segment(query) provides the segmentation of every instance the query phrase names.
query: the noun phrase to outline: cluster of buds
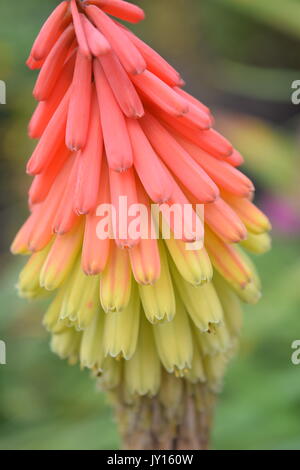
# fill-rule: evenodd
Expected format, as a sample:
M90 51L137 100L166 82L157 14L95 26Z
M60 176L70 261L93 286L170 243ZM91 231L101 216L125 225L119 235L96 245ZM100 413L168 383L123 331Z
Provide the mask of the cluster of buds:
M219 391L226 365L235 350L242 322L240 300L254 304L260 298L260 280L246 251L261 253L270 247L269 220L253 203L254 185L238 168L244 158L213 127L213 118L209 109L183 89L185 84L178 72L148 45L137 37L116 19L137 23L145 17L140 7L121 0L71 0L60 3L43 26L33 46L27 64L32 69L40 69L33 95L39 101L29 125L29 137L39 140L27 166L27 172L34 177L29 193L30 215L12 243L12 253L31 256L20 275L18 286L21 295L30 299L54 295L44 319L44 325L52 335L51 348L61 357L92 370L106 389L121 391L124 401L140 396L159 397L164 401L180 403L180 390L188 384L191 390L204 382L210 390ZM204 246L187 249L187 242L197 242L197 235L174 237L174 218L169 218L170 237L166 239L133 237L128 231L125 237L116 236L101 238L97 234L99 204L111 204L118 213L120 197L126 197L129 204L143 204L151 218L151 203L167 207L193 205L192 217L184 221L191 229L200 218L204 233ZM202 217L195 207L204 206Z

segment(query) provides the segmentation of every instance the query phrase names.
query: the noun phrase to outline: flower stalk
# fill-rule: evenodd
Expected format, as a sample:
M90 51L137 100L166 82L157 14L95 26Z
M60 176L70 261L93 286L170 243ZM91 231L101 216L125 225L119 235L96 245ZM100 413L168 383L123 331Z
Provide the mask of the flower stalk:
M111 402L115 408L124 450L208 450L211 445L211 432L213 421L213 416L217 395L203 384L190 387L186 382L182 380L180 393L177 392L177 401L171 396L171 403L164 395L165 391L154 397L141 397L134 402L126 401L122 395L122 389L110 394ZM170 393L174 394L170 386Z

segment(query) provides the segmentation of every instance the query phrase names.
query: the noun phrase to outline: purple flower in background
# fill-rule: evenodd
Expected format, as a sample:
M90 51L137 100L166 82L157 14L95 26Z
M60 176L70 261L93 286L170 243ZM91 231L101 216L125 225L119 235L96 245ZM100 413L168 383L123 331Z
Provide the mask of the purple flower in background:
M300 211L296 207L296 202L291 199L276 195L272 194L267 194L262 197L261 205L264 211L269 217L271 219L274 230L287 235L295 235L300 234Z

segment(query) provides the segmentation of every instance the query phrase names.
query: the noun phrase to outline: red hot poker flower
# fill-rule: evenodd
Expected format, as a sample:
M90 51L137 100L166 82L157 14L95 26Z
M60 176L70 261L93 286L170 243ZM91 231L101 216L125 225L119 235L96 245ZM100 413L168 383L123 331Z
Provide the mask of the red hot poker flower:
M73 0L60 3L43 26L34 44L27 63L31 69L40 69L33 95L39 102L29 125L29 136L40 139L27 165L27 172L34 176L29 195L31 214L17 235L12 246L13 253L32 254L20 276L19 289L23 296L31 298L56 290L56 295L45 317L44 324L51 333L53 351L73 362L77 360L102 376L102 384L111 389L120 386L129 395L165 396L167 380L175 376L194 385L206 381L211 391L219 388L226 363L234 350L241 323L239 301L256 302L260 295L260 283L252 262L242 248L259 253L269 248L270 221L251 203L254 184L237 168L244 160L227 139L213 129L213 117L208 107L183 90L184 82L179 73L156 52L112 17L135 23L144 19L144 12L138 7L122 0ZM155 226L143 237L141 231L141 214L136 218L136 208L140 204L144 209L147 226ZM153 223L152 202L162 211L161 220ZM180 223L188 228L177 237L176 209ZM204 246L185 245L201 239L204 232ZM183 209L190 204L193 209L187 214ZM169 230L169 236L162 241L163 233ZM171 382L174 391L180 382ZM102 237L104 231L114 239ZM129 209L122 205L125 199Z

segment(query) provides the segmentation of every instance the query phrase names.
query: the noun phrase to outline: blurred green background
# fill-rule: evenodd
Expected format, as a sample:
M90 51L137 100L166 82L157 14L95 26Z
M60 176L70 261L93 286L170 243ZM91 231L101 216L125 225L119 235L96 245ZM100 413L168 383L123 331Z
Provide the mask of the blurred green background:
M181 0L145 0L138 3L146 9L147 21L133 28L177 67L186 80L188 89L210 106L217 117L217 125L245 156L247 162L243 170L253 178L257 187L257 201L272 219L274 243L272 252L256 260L263 280L264 296L258 306L246 308L245 323L239 356L232 362L216 414L213 447L217 449L300 449L300 368L291 363L291 343L300 337L300 209L299 108L291 103L291 82L300 78L299 54L300 48L300 0L294 0ZM25 174L25 163L33 147L26 135L26 126L35 104L31 94L36 73L26 69L24 64L32 42L43 20L57 4L56 0L27 0L20 2L2 2L0 34L0 79L7 82L7 105L0 105L0 208L1 212L0 273L0 338L7 343L7 366L0 366L0 449L115 449L120 444L113 416L105 397L97 392L88 374L69 366L50 354L47 335L41 327L43 303L30 303L19 299L14 288L23 259L13 259L9 252L9 244L15 232L26 217L26 194L30 180Z

